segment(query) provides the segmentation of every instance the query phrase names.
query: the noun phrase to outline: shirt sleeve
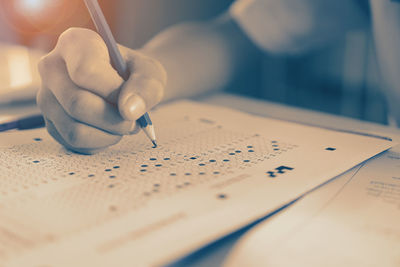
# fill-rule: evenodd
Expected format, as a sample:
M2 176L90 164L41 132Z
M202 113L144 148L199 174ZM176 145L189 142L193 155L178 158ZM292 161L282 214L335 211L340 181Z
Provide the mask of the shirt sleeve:
M236 22L254 43L264 50L273 53L296 53L301 52L319 44L325 43L335 38L347 30L365 25L367 20L365 15L361 8L352 0L237 0L231 6L229 12Z

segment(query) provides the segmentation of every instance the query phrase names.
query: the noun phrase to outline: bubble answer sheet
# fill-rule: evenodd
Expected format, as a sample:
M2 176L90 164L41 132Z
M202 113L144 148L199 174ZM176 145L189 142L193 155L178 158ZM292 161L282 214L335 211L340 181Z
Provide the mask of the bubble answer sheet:
M98 154L89 156L68 152L53 140L44 129L0 134L0 266L154 266L166 264L210 243L262 217L292 201L319 185L377 154L394 146L393 142L381 139L340 132L254 116L230 109L186 101L182 101L162 106L151 113L158 137L159 148L153 148L143 133L126 137L118 144Z

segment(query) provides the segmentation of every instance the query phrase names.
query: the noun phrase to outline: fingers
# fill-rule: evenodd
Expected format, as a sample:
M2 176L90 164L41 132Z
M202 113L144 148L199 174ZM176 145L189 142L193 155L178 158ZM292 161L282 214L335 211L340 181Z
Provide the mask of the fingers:
M131 74L129 80L125 82L111 66L107 48L100 36L95 32L85 29L74 28L62 33L55 49L40 61L39 66L43 86L38 95L38 104L46 118L49 133L59 142L69 149L83 153L93 153L116 143L121 139L121 135L136 133L140 129L135 121L148 110L161 101L166 83L166 72L160 63L139 53L123 47L121 48Z
M69 149L83 153L90 153L117 143L122 137L118 135L114 135L101 130L76 121L69 116L63 109L49 89L47 91L46 88L42 88L38 94L37 101L39 106L42 110L46 118L46 120L51 122L49 132L54 138Z
M52 137L58 142L66 148L70 150L81 154L85 154L90 155L100 152L106 148L107 147L95 149L81 148L75 148L70 146L63 138L58 132L54 125L50 120L46 119L45 120L47 130Z
M47 58L43 60L46 63L42 63L40 70L48 72L42 78L44 86L42 90L51 90L53 94L66 113L71 117L80 122L109 132L115 134L122 135L135 133L138 131L138 127L135 121L128 121L123 119L114 105L112 105L99 96L88 91L83 90L75 85L68 75L64 62L60 59L51 54ZM43 109L49 110L48 106Z
M101 37L95 32L88 29L78 28L71 28L60 35L58 42L56 46L55 50L65 62L70 78L75 84L107 99L120 87L123 82L123 80L118 74L116 70L111 66L107 47Z
M160 102L163 96L166 83L167 76L165 71L161 64L152 59L139 54L127 55L128 66L131 72L129 79L123 85L120 91L118 102L119 111L122 117L127 120L136 120L146 112Z

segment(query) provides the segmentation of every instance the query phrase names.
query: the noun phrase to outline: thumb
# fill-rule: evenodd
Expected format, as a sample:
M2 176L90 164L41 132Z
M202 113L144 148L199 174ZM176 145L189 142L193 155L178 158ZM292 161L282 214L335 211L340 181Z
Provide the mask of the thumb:
M149 110L161 101L164 91L164 86L159 80L146 77L142 75L138 74L133 74L123 86L121 89L118 101L118 105L119 111L122 117L127 120L136 120L142 116L145 112Z

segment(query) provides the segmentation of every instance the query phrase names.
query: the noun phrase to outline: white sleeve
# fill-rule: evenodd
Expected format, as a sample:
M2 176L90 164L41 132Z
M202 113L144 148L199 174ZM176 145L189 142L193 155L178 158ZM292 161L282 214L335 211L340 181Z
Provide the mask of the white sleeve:
M269 52L276 53L295 53L300 52L318 44L326 42L336 37L349 29L365 24L365 16L360 8L351 0L237 0L230 6L230 14L242 29L256 45Z

